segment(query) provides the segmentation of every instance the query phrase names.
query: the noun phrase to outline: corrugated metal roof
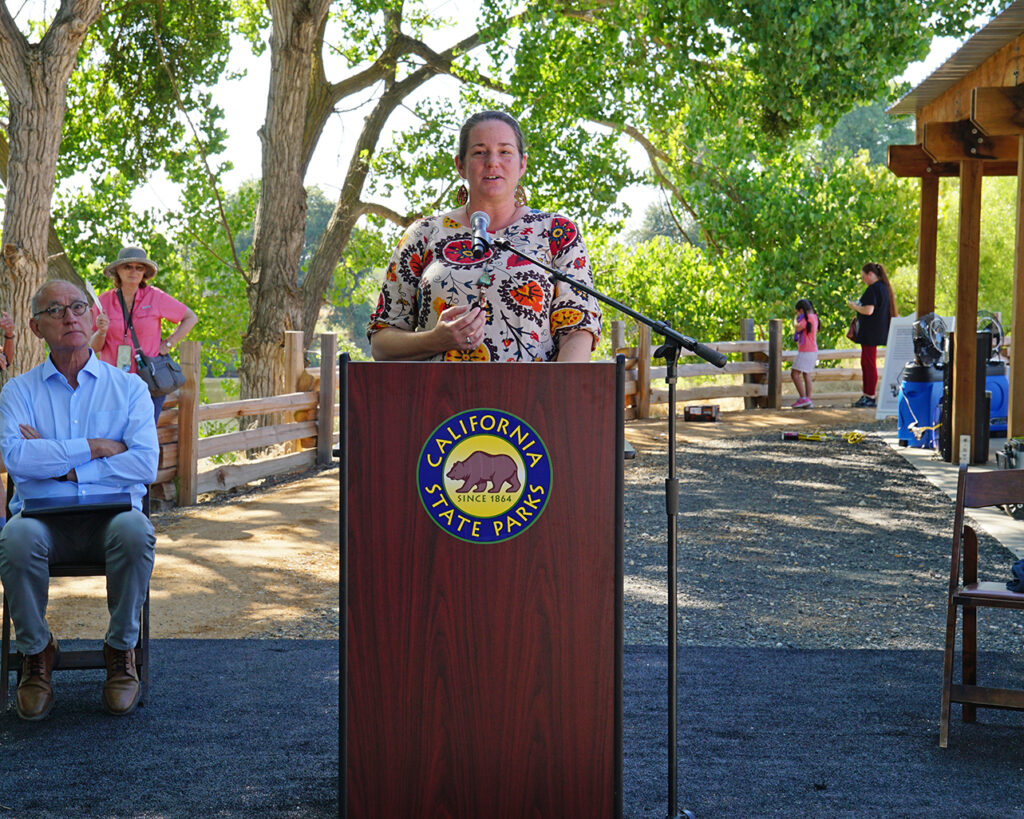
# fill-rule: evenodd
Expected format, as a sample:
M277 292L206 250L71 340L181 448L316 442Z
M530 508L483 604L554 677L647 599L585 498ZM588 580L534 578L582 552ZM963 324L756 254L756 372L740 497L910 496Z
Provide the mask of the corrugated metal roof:
M915 114L922 108L933 101L967 75L976 69L989 57L1024 32L1024 0L1015 0L972 36L942 65L889 109L888 113L896 115Z

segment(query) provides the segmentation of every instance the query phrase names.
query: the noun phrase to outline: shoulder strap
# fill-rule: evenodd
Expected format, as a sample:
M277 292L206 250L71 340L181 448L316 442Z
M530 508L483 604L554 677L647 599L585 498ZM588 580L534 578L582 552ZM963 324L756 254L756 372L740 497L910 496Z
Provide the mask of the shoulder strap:
M119 287L117 290L117 294L121 305L125 323L131 334L136 353L142 353L141 348L132 324L131 315L127 309L122 292Z

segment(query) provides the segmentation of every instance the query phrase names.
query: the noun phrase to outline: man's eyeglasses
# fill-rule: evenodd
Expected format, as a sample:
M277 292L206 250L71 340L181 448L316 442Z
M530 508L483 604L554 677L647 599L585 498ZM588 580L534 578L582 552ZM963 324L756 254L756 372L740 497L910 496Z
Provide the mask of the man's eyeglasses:
M55 304L33 314L32 318L37 318L44 313L56 320L63 319L69 308L74 316L81 316L88 310L89 306L86 301L77 300L68 305L59 305Z

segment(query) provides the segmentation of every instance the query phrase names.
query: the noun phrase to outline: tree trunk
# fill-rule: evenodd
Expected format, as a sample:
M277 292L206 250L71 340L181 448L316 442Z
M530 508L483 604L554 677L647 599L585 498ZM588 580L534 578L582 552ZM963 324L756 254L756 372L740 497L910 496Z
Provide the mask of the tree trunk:
M333 280L334 272L350 239L355 223L363 212L359 199L359 190L354 191L354 196L346 197L344 190L332 213L320 242L309 263L302 290L302 326L304 330L305 348L309 348L312 342L317 322L327 291Z
M382 130L391 114L410 92L432 76L429 72L420 70L398 83L392 84L378 101L366 119L353 153L339 198L319 244L310 262L302 288L302 315L306 346L310 346L315 330L315 324L338 263L350 238L356 222L367 208L360 200L370 168L370 162L378 144Z
M260 132L262 143L262 186L256 215L249 269L250 322L242 342L241 389L242 398L272 395L281 391L283 375L283 331L301 329L301 306L297 281L305 228L306 197L303 181L305 163L302 150L306 103L314 48L329 0L310 2L271 0L271 73L266 120Z
M475 32L444 52L434 53L425 48L415 48L412 41L401 33L401 11L387 12L389 38L373 68L351 79L351 83L327 84L319 60L310 76L311 89L306 113L305 150L311 154L334 103L344 95L362 90L364 81L383 82L386 89L366 118L350 162L338 201L309 266L302 288L302 318L307 348L312 343L316 322L335 271L359 217L370 210L402 224L410 224L416 215L399 215L382 206L368 205L360 200L372 158L387 120L398 106L415 90L439 74L450 73L453 56L476 48L484 40L481 32ZM398 81L396 70L397 60L407 49L412 49L427 63Z
M48 275L48 236L50 228L50 207L65 111L67 82L75 66L76 56L90 26L101 13L101 0L63 0L51 26L38 44L30 44L18 30L4 4L0 12L0 75L9 97L7 192L2 228L3 248L0 260L0 308L9 310L15 322L19 348L14 367L20 372L44 360L43 344L27 330L31 296Z
M42 343L27 330L30 310L30 297L47 276L49 208L55 180L55 170L64 110L63 102L48 104L44 90L35 85L33 105L12 104L9 127L11 151L9 166L9 185L3 224L3 263L7 277L0 277L0 304L12 314L18 334L20 372L41 362L44 354Z
M48 229L47 245L48 257L48 278L55 278L67 280L80 287L84 287L84 281L68 259L61 241L54 228L51 220ZM5 187L9 187L8 174L10 148L5 134L0 130L0 181Z

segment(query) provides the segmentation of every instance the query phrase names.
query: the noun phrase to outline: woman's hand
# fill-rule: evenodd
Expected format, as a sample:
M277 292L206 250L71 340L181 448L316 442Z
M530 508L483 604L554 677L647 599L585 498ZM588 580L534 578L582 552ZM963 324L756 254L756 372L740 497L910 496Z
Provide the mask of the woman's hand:
M104 347L109 326L109 318L107 314L101 311L95 316L96 329L91 336L89 345L98 355Z
M13 320L7 311L2 311L0 314L0 328L2 328L5 337L11 337L14 333L14 324Z
M440 315L433 331L440 351L455 350L471 351L476 349L483 339L486 316L484 309L475 306L452 306L445 309Z
M469 351L475 350L482 343L484 326L486 322L486 311L477 305L449 306L439 315L437 324L430 330L421 332L388 327L379 330L371 336L371 353L375 361L425 360L452 350Z
M162 339L159 346L158 350L160 354L169 354L173 347L170 339Z

